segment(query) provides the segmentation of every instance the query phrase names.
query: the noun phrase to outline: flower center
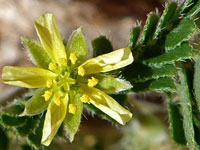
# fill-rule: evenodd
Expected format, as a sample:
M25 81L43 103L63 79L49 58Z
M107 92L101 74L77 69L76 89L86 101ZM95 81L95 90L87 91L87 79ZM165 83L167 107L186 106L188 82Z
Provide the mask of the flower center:
M53 102L58 106L60 106L61 102L62 99L66 97L66 94L70 91L70 87L76 83L76 80L71 77L71 74L73 74L73 72L72 68L68 67L67 64L67 60L64 58L60 58L59 60L59 64L55 63L56 62L51 62L49 65L49 70L50 70L57 74L57 77L54 79L48 79L46 82L46 87L50 89L44 92L43 96L46 102L52 98ZM71 54L71 59L70 59L72 64L75 64L76 60L77 59L75 54ZM74 110L73 112L75 112Z

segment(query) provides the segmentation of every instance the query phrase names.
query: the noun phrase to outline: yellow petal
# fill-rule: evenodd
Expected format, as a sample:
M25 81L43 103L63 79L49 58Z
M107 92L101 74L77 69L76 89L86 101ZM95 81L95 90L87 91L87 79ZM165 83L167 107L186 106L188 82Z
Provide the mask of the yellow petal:
M54 16L51 14L45 14L39 17L35 20L35 26L36 30L41 42L43 47L47 52L52 59L56 62L58 62L59 58L66 58L66 54L63 42L59 33L55 20Z
M60 126L64 120L66 115L67 110L68 98L68 94L66 97L60 100L60 106L56 105L52 100L47 109L47 110L45 118L43 130L42 139L41 143L46 146L48 146L50 144L58 130Z
M132 118L132 113L131 113L127 110L124 108L111 97L105 93L95 88L91 88L86 85L81 85L81 88L84 94L86 94L90 99L90 103L92 104L99 109L115 120L119 123L123 125L127 122Z
M127 47L128 48L123 48L109 53L107 54L101 55L99 56L86 61L80 66L78 67L83 67L85 70L87 75L88 74L92 74L102 72L106 72L118 69L128 65L132 63L133 62L133 58L131 50Z
M24 87L29 88L34 88L45 87L48 79L53 79L55 76L55 74L50 71L41 68L31 67L21 67L11 66L7 66L3 68L2 75L2 80L4 83L16 86Z

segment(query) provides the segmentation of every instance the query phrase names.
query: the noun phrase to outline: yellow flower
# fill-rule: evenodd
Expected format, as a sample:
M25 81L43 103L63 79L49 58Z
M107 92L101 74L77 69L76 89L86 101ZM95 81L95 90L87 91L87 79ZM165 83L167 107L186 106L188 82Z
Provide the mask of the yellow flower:
M48 146L57 132L61 124L64 123L64 125L67 130L70 141L73 141L74 136L77 131L82 111L82 103L86 103L96 107L118 122L123 125L131 119L132 115L130 112L118 104L113 98L105 93L111 94L122 90L131 88L130 84L122 80L117 79L112 76L103 74L103 73L118 69L131 64L133 60L132 54L129 48L124 48L87 60L88 51L84 39L84 37L80 28L74 31L70 37L66 47L64 45L56 25L54 17L52 14L46 14L41 16L35 20L35 27L41 43L41 45L36 42L24 37L21 39L26 46L34 59L35 63L38 67L21 67L7 66L3 68L2 77L3 82L11 85L29 88L38 88L33 96L26 104L23 115L33 116L42 112L47 108L44 124L42 139L41 143Z

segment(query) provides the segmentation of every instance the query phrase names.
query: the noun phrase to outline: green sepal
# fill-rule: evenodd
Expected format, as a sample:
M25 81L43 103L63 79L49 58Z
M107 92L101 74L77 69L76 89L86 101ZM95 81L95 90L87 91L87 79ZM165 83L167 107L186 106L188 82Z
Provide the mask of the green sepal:
M174 92L176 89L174 84L174 80L173 79L169 77L164 77L166 78L162 78L149 80L145 82L132 82L133 88L131 89L133 92L137 92L152 91L165 91Z
M93 53L93 57L96 57L100 55L108 53L113 51L113 48L111 43L106 37L102 36L101 36L97 38L92 41Z
M82 32L82 28L81 27L77 29L78 30L73 31L68 40L66 48L67 54L68 58L69 57L71 53L75 53L77 57L77 62L75 63L80 64L87 58L88 54L88 50L85 42L84 36Z
M157 28L155 32L154 39L157 39L159 35L166 27L167 30L169 25L170 27L171 22L170 22L172 19L176 11L177 7L177 3L175 2L170 2L172 3L168 3L166 6L166 8L165 8L163 13L161 17Z
M182 145L186 145L185 134L184 135L183 122L183 118L181 114L179 109L180 105L176 102L171 100L168 100L168 105L169 121L170 132L171 134L171 139L178 144Z
M197 104L198 109L200 112L200 55L199 55L195 58L194 73L193 85L195 100Z
M3 126L7 128L8 127L16 127L21 126L25 124L27 120L27 117L20 117L12 116L4 114L2 115L1 116L1 122Z
M154 33L155 30L159 19L159 16L157 14L151 13L147 15L149 16L148 17L147 19L144 27L143 30L140 40L140 45L143 46L141 45L146 45L148 42L152 40Z
M95 86L102 91L106 92L108 94L113 94L121 92L126 91L132 88L132 85L128 82L124 80L117 78L114 77L114 76L103 74L98 74L94 75L91 76L95 77L99 81L97 85Z
M178 75L178 83L176 83L176 86L180 102L182 117L183 115L183 125L185 136L187 143L188 147L192 149L195 149L196 145L194 129L193 123L192 112L191 102L190 99L191 99L189 89L187 82L187 77L184 69L183 68L179 68L177 71Z
M174 49L164 53L159 56L147 59L143 61L143 63L149 66L158 66L156 67L166 64L170 64L176 62L174 61L179 61L184 59L188 59L192 57L193 53L193 49L191 45L187 42L185 42L180 45L182 46L177 47Z
M130 42L129 46L132 51L135 47L138 41L140 34L141 29L140 26L135 26L137 27L133 27L130 32L130 37L129 44Z
M200 12L200 1L198 1L186 15L186 17L190 18L191 17L195 16L196 15Z
M198 31L198 29L195 24L194 20L189 18L185 18L181 20L177 26L178 27L176 27L167 35L165 43L165 49L167 50L171 50L180 45L181 45L181 43L189 39L194 33Z
M176 68L174 64L168 64L158 67L159 68L154 67L150 67L146 65L139 63L133 63L133 64L127 67L122 71L122 75L126 80L136 82L143 82L147 80L153 79L157 79L161 77L175 76L176 72Z
M47 89L48 91L48 88L40 88L36 90L34 95L27 101L25 105L25 109L22 115L32 116L35 115L42 113L47 107L50 102L50 100L46 101L45 100L43 96L42 96Z
M33 63L34 63L39 67L46 69L48 69L48 66L51 61L52 61L48 54L46 52L44 48L37 42L28 38L29 37L21 37L21 40L23 44L32 57L33 59Z
M8 149L9 147L9 139L6 133L5 129L3 129L3 128L0 124L0 150L10 150Z
M21 100L14 100L14 101L7 105L8 106L2 107L1 111L0 109L0 114L6 114L11 116L15 116L21 114L23 111L25 107L25 102Z
M16 131L19 136L23 137L27 136L31 133L33 133L39 124L39 116L33 116L35 117L31 117L27 118L27 120L25 124L21 126L16 128Z
M27 138L27 139L31 146L32 146L36 149L39 149L41 147L41 143L42 133L44 122L44 114L40 119L39 117L39 121L40 121L38 126L36 127L35 132L30 134Z
M64 121L64 130L66 131L66 135L69 139L71 143L74 139L74 137L76 133L78 130L81 120L82 110L83 106L81 101L80 100L80 94L75 92L76 91L70 91L70 99L69 104L74 104L77 108L77 110L75 114L71 114L68 112L67 111L66 117Z

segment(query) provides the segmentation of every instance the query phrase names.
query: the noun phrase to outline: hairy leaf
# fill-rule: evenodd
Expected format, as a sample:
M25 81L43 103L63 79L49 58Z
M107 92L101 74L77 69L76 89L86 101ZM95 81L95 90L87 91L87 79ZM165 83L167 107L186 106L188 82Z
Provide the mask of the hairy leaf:
M188 147L192 149L194 149L196 144L195 139L194 127L193 126L192 110L190 98L189 87L188 89L187 78L185 72L181 67L177 72L178 72L178 75L179 81L176 85L178 94L180 101L182 111L183 121L183 125L186 139Z
M197 30L197 28L195 24L194 20L193 20L189 18L185 18L181 20L177 26L178 27L176 27L167 35L165 43L165 49L167 50L171 50L180 45L181 45L181 43L189 39L193 33L194 34Z
M173 62L178 61L185 59L191 58L193 54L193 49L189 43L188 42L184 42L184 43L180 45L182 46L177 47L174 49L159 56L152 58L147 59L143 61L143 63L148 65L149 66L161 66L161 65L173 63Z
M175 102L171 101L173 100L168 100L168 106L169 118L170 128L171 136L172 140L179 144L184 145L186 145L185 134L184 135L183 122L183 118L179 110L179 104Z

